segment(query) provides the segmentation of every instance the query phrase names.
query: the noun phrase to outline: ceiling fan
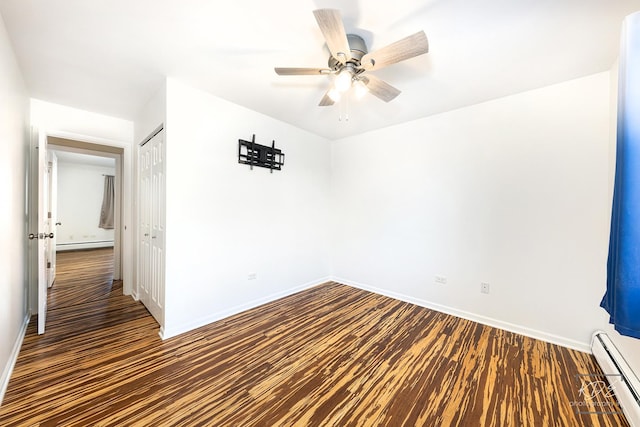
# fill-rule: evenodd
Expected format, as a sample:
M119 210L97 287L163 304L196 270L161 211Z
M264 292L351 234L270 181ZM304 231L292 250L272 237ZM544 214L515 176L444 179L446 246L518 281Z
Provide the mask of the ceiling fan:
M424 54L428 52L428 41L424 31L420 31L373 52L369 54L366 44L360 36L353 34L346 34L340 11L333 9L321 9L313 11L314 15L326 41L330 54L327 68L288 68L276 67L275 72L279 75L335 75L334 83L325 94L321 100L318 106L329 106L339 101L341 95L353 87L356 92L356 96L360 96L367 91L386 102L391 101L399 95L401 91L373 75L364 73L371 71L375 71L396 63Z

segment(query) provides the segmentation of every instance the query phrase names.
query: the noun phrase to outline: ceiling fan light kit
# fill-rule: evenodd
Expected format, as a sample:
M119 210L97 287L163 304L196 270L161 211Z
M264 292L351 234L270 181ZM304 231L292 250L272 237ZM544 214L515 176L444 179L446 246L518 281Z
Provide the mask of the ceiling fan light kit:
M365 41L360 36L353 34L346 34L340 12L333 9L320 9L313 12L331 54L328 60L328 68L290 68L276 67L275 72L279 75L334 75L333 83L320 101L319 106L329 106L339 102L343 94L353 88L358 99L369 92L385 102L395 99L401 92L393 86L370 74L364 72L375 71L390 65L424 54L428 52L428 42L425 32L421 31L397 41L369 54Z

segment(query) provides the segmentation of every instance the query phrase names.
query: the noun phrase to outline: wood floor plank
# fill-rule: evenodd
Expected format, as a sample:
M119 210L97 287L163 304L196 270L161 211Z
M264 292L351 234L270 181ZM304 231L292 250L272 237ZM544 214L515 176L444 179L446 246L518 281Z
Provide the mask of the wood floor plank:
M0 412L0 425L9 426L295 426L627 426L621 414L578 414L572 402L578 402L580 383L574 375L601 372L590 355L332 282L303 291L164 341L159 339L156 323L141 304L122 294L122 283L111 281L113 266L111 250L59 254L59 274L50 295L46 335L38 336L31 321Z

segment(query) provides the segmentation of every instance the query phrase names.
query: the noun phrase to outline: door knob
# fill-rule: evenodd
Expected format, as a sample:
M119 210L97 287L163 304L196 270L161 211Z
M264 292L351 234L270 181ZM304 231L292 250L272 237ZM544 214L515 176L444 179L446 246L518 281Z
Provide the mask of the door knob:
M29 240L38 239L54 238L54 233L52 232L48 233L41 233L37 234L31 233L28 235Z

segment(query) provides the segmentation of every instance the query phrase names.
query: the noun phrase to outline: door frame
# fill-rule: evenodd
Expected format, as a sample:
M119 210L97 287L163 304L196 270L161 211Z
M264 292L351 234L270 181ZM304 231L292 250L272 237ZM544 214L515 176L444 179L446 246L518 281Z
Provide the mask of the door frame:
M133 260L132 220L132 143L88 136L68 132L39 129L46 137L52 149L58 150L65 149L92 155L103 155L107 153L116 157L116 185L119 189L120 196L116 202L115 217L116 235L114 243L114 277L123 280L123 293L131 296L132 290L134 265ZM37 281L30 277L30 304L32 313L37 313L37 298L38 294ZM31 183L37 185L38 168L34 167L30 175ZM37 206L37 202L32 196L30 202ZM118 254L116 255L116 245Z

